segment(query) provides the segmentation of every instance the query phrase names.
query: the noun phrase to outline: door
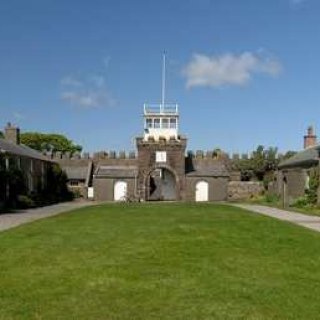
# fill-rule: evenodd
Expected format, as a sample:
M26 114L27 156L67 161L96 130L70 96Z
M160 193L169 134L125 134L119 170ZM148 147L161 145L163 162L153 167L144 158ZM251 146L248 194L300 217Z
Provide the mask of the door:
M124 201L126 200L127 192L127 183L123 181L117 181L114 186L114 201Z
M196 202L203 202L208 201L208 195L209 187L207 182L205 181L201 181L196 184L195 197Z

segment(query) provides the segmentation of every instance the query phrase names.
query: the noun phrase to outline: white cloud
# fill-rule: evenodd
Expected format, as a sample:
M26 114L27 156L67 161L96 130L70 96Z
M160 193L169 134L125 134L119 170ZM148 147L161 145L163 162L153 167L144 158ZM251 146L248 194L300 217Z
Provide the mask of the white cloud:
M307 0L289 0L290 5L294 8L297 9L295 8L300 8L303 4L307 2Z
M218 56L208 56L201 54L194 54L190 62L183 70L183 74L187 80L186 86L189 88L198 86L219 87L229 85L242 86L248 83L252 78L253 74L260 73L275 76L280 73L282 68L280 62L275 58L266 56L262 54L257 54L249 52L245 52L239 55L232 54L230 53Z
M75 106L76 106L84 108L89 108L87 109L105 106L113 106L115 105L115 101L107 92L99 91L78 92L72 91L66 91L61 94L61 99Z
M111 107L116 105L116 100L112 96L108 89L104 76L96 74L94 75L88 76L80 80L73 76L69 76L65 77L61 80L61 84L63 88L60 98L73 106L82 108L87 109L101 107Z
M79 80L73 76L69 76L71 75L67 76L61 79L61 85L66 86L68 86L79 87L83 85L83 83Z
M99 75L94 75L90 77L90 82L92 82L92 84L100 88L104 87L106 84L105 78L103 76Z

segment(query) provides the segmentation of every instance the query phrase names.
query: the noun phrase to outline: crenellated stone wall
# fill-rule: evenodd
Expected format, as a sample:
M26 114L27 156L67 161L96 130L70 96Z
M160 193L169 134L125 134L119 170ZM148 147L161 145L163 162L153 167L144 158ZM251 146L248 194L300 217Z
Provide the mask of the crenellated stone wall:
M58 152L44 152L43 154L47 156L50 159L59 161L60 160L92 160L113 159L136 159L136 152L132 151L128 152L122 151L117 152L115 151L102 151L96 152L92 154L86 152L84 153L75 153L71 154L70 152L62 152L56 151Z
M91 154L87 152L81 153L77 152L72 154L69 152L44 152L43 154L47 156L49 159L56 160L79 160L83 159L87 160L90 159L94 160L115 159L136 159L138 154L134 151L130 151L128 152L123 150L119 151L109 150L111 151L103 151L95 152ZM240 154L236 153L230 154L222 151L210 150L198 150L194 151L190 150L186 152L185 156L189 158L200 160L209 160L211 159L225 161L234 161L242 159L242 160L251 158L251 154ZM173 140L171 144L176 143Z

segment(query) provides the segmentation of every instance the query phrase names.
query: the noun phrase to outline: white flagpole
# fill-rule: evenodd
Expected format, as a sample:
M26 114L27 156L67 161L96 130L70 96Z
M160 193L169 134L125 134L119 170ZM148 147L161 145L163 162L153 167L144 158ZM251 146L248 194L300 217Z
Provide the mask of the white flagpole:
M165 100L166 78L166 54L164 51L163 56L163 60L162 77L162 99L161 112L165 111L164 110Z

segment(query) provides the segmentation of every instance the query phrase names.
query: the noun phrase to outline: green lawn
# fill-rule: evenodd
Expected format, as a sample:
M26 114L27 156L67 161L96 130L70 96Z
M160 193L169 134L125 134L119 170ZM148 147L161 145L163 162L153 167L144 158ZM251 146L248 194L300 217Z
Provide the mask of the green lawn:
M216 319L320 319L320 234L236 208L222 205L169 204L104 205L82 209L0 233L0 320L21 319L92 319L96 320L172 319L191 320Z

